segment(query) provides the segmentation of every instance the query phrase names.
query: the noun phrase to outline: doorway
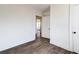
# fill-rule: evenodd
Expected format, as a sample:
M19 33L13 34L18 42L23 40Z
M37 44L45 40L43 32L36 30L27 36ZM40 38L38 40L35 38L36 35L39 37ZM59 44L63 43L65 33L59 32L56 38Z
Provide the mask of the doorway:
M41 36L41 23L42 17L40 16L36 16L36 38L40 38Z

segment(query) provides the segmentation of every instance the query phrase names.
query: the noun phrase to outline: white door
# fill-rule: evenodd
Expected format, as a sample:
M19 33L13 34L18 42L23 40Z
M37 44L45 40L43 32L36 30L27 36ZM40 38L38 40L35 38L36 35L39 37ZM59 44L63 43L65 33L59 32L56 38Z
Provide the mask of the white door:
M56 5L51 5L51 13L50 18L51 16L50 23L50 43L56 45L65 49L70 50L69 44L70 46L69 33L69 5L65 4L61 5L63 4L54 4Z
M42 29L41 27L42 31L42 37L49 38L50 38L50 16L45 16L43 17L42 18L42 27L41 25Z
M74 52L75 52L79 53L79 5L70 5L70 15L72 26L72 31L71 29L72 34L73 46Z

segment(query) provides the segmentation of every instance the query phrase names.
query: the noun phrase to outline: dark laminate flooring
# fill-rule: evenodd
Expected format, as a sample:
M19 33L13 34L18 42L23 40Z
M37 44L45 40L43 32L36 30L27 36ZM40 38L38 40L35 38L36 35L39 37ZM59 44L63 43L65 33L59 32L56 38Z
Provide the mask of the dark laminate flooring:
M48 39L42 38L38 38L37 40L26 43L15 47L10 49L8 49L4 51L0 52L0 54L74 54L74 53L63 49L54 45L50 44Z

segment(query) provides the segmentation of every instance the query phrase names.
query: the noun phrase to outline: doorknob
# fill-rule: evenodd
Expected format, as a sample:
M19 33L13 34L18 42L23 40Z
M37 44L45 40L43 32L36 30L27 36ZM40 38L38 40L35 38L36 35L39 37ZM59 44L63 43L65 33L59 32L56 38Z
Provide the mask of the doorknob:
M73 32L73 34L76 34L76 32Z

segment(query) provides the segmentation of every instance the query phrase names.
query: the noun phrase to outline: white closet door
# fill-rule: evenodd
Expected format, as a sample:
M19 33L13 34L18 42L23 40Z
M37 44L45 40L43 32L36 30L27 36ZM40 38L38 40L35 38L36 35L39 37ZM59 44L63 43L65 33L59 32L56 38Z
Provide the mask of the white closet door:
M73 42L73 46L74 52L75 52L79 53L79 5L71 5L70 8L70 15L72 27L72 31L71 29L72 33L71 35L72 35Z
M51 5L51 13L50 26L50 43L53 44L54 44L65 49L70 50L69 44L70 46L69 33L69 5L64 4L62 5L54 4L56 5Z

